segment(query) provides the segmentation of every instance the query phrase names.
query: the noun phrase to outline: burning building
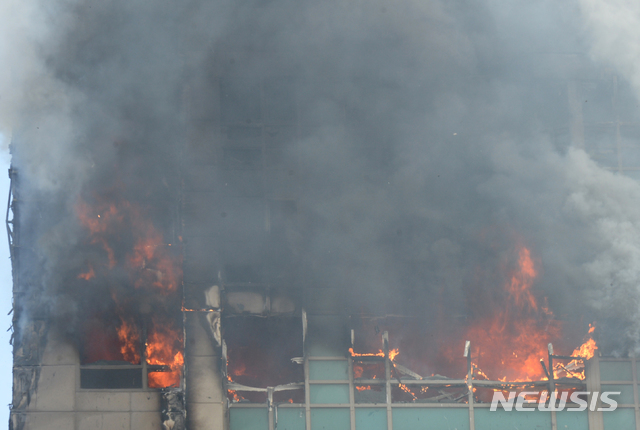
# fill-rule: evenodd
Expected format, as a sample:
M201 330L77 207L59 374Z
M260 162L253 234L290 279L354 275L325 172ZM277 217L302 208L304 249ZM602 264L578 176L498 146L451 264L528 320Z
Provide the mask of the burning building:
M41 23L43 32L20 28L29 41L10 101L13 161L7 220L13 268L13 396L9 429L251 430L580 429L600 430L640 428L637 363L640 327L638 300L640 125L636 83L628 68L587 44L583 21L596 39L604 27L587 1L576 3L577 11L551 5L515 6L507 18L495 5L462 1L390 4L384 2L188 1L178 4L137 0L104 3L64 2L14 15ZM523 411L489 408L495 393L520 392L547 407ZM548 393L575 394L593 408L569 401L567 409L555 408ZM601 392L618 392L616 411L602 411Z

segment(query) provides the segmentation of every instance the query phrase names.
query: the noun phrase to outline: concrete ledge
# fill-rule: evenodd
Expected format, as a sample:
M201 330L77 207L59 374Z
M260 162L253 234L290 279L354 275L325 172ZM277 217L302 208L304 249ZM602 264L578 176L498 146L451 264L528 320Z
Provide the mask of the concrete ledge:
M96 413L92 414L82 413L78 413L77 418L77 430L131 430L130 422L131 418L130 413L112 413L107 412L103 413Z
M31 413L27 414L26 428L29 430L69 430L74 429L74 413L56 412L41 412L39 413Z
M127 392L112 392L102 391L98 392L84 391L76 393L76 411L126 411L131 411L131 395Z

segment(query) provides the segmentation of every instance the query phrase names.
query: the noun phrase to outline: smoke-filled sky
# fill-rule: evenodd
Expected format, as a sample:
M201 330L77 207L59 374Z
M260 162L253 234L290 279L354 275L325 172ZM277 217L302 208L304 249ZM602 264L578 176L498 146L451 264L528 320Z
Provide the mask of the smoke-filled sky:
M513 263L519 246L530 248L542 273L535 286L559 318L588 324L595 314L606 331L615 329L611 348L621 352L640 341L640 183L600 167L583 149L558 141L557 131L571 124L567 82L600 82L614 75L632 102L628 115L635 116L640 89L638 35L640 6L623 0L525 1L313 1L284 0L154 1L10 0L0 5L0 119L4 132L13 134L13 163L20 171L27 191L47 203L47 221L37 221L38 267L45 268L37 287L52 314L67 317L79 306L74 291L65 290L65 270L77 270L82 263L72 257L81 231L72 215L78 196L106 186L124 186L128 198L150 200L176 188L168 171L189 170L201 160L182 149L185 138L185 84L208 87L214 76L245 88L269 78L289 77L295 84L300 127L297 137L283 149L302 192L298 198L300 236L291 239L294 256L314 282L344 289L344 300L363 311L400 313L435 312L445 306L449 315L481 316L486 293L501 283L500 269ZM212 102L204 91L191 117L204 118ZM607 102L581 100L584 112L606 111ZM38 208L25 206L26 219L38 220Z

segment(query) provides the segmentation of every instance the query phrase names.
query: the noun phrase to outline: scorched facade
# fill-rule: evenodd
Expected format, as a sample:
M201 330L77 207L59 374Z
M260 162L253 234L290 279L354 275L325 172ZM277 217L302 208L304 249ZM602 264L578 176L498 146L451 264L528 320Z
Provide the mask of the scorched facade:
M359 247L338 250L331 241L370 234L369 209L403 215L403 209L385 207L382 190L392 186L392 150L396 137L389 131L384 103L393 93L395 78L357 69L350 78L360 93L345 87L345 76L334 69L308 74L309 65L278 50L273 40L235 38L230 35L204 52L181 51L183 71L175 104L180 115L170 133L156 132L154 140L169 140L161 150L136 143L146 132L138 94L132 97L124 127L101 143L115 148L109 175L95 179L64 201L37 190L18 160L10 171L12 182L8 213L14 282L14 378L10 425L11 430L321 430L478 430L483 429L640 430L637 359L600 356L594 348L571 353L578 345L558 345L561 316L554 317L532 287L541 274L540 265L526 243L516 239L495 290L501 301L491 314L508 318L497 309L512 309L528 324L521 333L540 334L525 343L533 364L517 365L513 332L500 339L505 350L489 342L496 338L474 327L473 303L443 284L463 284L454 270L434 275L434 261L454 248L444 236L425 252L414 247L401 262L403 274L381 289L371 287L381 279L360 276L383 261L369 258L376 250ZM559 148L582 148L607 169L634 177L639 172L637 107L612 71L597 69L580 54L540 54L510 85L546 95L526 102L521 114L540 125ZM568 411L489 411L493 390L621 392L615 412ZM390 255L404 250L423 225L412 214L401 227L386 228L376 244ZM356 182L353 192L330 204L339 185ZM585 344L595 346L587 320L580 322ZM52 253L65 261L63 271L50 267ZM449 131L443 139L451 146L464 137ZM347 150L327 151L342 140L351 142ZM318 239L329 223L335 236ZM497 319L502 326L517 327L519 322ZM301 156L302 146L318 157ZM15 133L15 146L28 134ZM552 69L535 68L541 63L556 65ZM472 83L485 77L465 76ZM371 86L380 92L369 99ZM206 57L204 65L191 58ZM63 242L63 251L50 245ZM401 131L414 126L400 123Z

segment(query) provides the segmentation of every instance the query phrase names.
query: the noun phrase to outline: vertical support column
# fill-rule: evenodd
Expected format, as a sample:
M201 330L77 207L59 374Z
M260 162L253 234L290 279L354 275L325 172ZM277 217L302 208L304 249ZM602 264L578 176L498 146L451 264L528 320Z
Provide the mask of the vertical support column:
M305 391L305 414L306 430L311 430L310 402L310 395L309 372L309 360L307 356L305 350L304 365Z
M549 382L549 401L552 402L553 400L555 407L555 397L553 397L556 390L555 381L555 377L553 360L553 356L554 352L552 343L549 343L548 346ZM551 418L552 430L557 430L557 419L556 415L555 408L550 405L551 409Z
M389 357L389 343L388 332L384 330L383 335L383 347L385 363L385 386L386 394L387 416L387 430L393 430L392 415L392 410L391 406L392 402L391 393L391 365Z
M635 415L635 421L636 425L635 426L636 430L640 430L640 409L638 387L638 378L636 358L635 353L632 353L630 359L631 359L633 382L634 405Z
M268 417L268 426L269 430L274 430L275 428L275 424L276 414L274 413L273 398L273 387L267 387L267 395Z
M553 347L552 343L548 343L548 360L549 382L549 395L550 397L555 390L555 377L553 361L553 353L554 355Z
M146 347L145 342L147 338L148 333L147 332L147 325L145 322L142 329L143 331L143 335L140 341L141 354L142 376L142 385L143 389L148 389L148 371L147 364Z
M303 342L304 372L305 408L305 430L311 430L310 402L310 386L309 381L310 377L309 370L309 362L307 353L306 348L306 341L308 329L308 320L306 311L303 308L301 316L302 318Z
M586 374L587 390L590 393L588 397L588 404L591 405L592 397L594 395L599 395L601 389L599 359L599 355L597 351L593 358L587 361L585 370ZM590 407L588 410L589 430L604 430L602 412L592 411Z
M355 392L354 394L355 388L354 383L353 364L353 360L351 356L348 359L349 386L349 392L350 414L350 426L351 430L355 430Z
M463 356L467 358L467 386L469 391L468 396L469 416L470 430L475 430L474 400L473 383L473 373L471 356L470 345L470 341L465 341L465 347Z

